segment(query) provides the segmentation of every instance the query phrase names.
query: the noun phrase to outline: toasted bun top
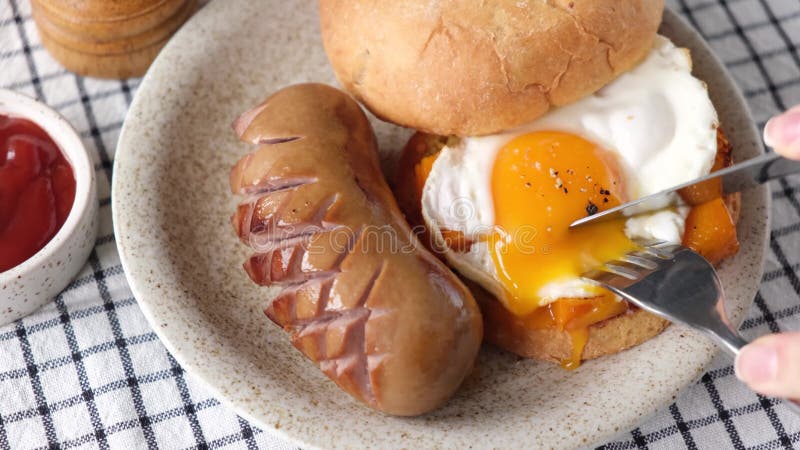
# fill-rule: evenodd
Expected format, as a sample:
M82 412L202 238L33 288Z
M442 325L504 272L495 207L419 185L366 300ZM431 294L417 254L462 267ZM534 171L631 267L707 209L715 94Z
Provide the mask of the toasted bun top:
M638 63L650 49L663 13L663 0L395 0L320 0L321 29L324 46L340 83L376 115L386 120L434 134L463 136L489 134L526 123L545 113L550 107L566 104L592 93Z

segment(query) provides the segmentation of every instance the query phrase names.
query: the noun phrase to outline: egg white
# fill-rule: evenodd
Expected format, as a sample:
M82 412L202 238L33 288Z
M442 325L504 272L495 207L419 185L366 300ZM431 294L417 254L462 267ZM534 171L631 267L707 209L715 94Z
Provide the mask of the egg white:
M469 239L474 240L492 230L494 221L491 181L492 168L498 152L507 143L519 135L537 131L560 131L577 135L615 153L620 161L629 199L635 199L709 173L717 150L716 133L718 118L704 83L691 75L691 60L688 50L676 47L669 39L657 35L653 48L644 61L594 94L569 105L553 110L535 121L501 134L462 138L443 148L432 168L422 192L422 215L435 239L443 243L442 229L460 231ZM506 295L486 242L475 242L467 252L457 252L440 245L448 262L465 276L479 283L497 297ZM628 219L624 232L631 239L658 240L677 243L681 241L688 208L671 208ZM576 277L567 277L553 281L539 289L540 306L564 297L584 298L596 295L596 290Z

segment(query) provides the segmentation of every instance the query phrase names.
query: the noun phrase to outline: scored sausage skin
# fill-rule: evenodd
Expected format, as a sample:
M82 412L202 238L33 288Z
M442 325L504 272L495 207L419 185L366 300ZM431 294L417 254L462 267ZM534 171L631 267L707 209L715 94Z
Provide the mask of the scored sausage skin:
M283 89L237 119L232 126L241 140L259 146L237 162L230 174L232 192L245 196L230 220L239 239L255 251L243 266L252 280L262 286L281 286L281 292L267 303L265 314L288 333L293 344L344 390L372 408L394 415L418 415L440 406L454 393L473 366L482 338L482 322L478 307L470 292L451 271L419 244L403 217L379 168L375 136L365 115L355 101L337 89L321 84L300 84Z

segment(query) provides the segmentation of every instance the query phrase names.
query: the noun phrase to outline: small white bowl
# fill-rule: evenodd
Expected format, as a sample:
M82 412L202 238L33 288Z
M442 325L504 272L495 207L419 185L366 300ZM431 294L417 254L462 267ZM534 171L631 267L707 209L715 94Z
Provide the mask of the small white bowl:
M64 289L72 280L85 263L95 243L97 231L97 199L95 173L91 158L73 127L57 112L45 105L25 95L10 90L0 89L0 114L29 119L37 124L50 135L72 167L76 181L76 191L73 206L63 226L45 246L24 262L0 274L0 325L6 324L29 314L50 300Z

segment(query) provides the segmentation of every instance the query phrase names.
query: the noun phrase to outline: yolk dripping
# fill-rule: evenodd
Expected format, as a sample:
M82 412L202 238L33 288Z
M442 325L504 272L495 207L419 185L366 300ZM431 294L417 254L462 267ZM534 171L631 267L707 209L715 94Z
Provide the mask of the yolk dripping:
M492 172L492 192L495 211L495 231L489 238L493 259L499 276L509 294L504 305L518 317L528 314L549 300L541 297L540 288L551 282L578 277L585 271L606 261L619 257L636 247L624 234L624 220L608 221L569 230L569 224L580 217L618 205L626 199L621 170L611 153L577 136L560 132L543 131L521 135L507 144L499 151Z

